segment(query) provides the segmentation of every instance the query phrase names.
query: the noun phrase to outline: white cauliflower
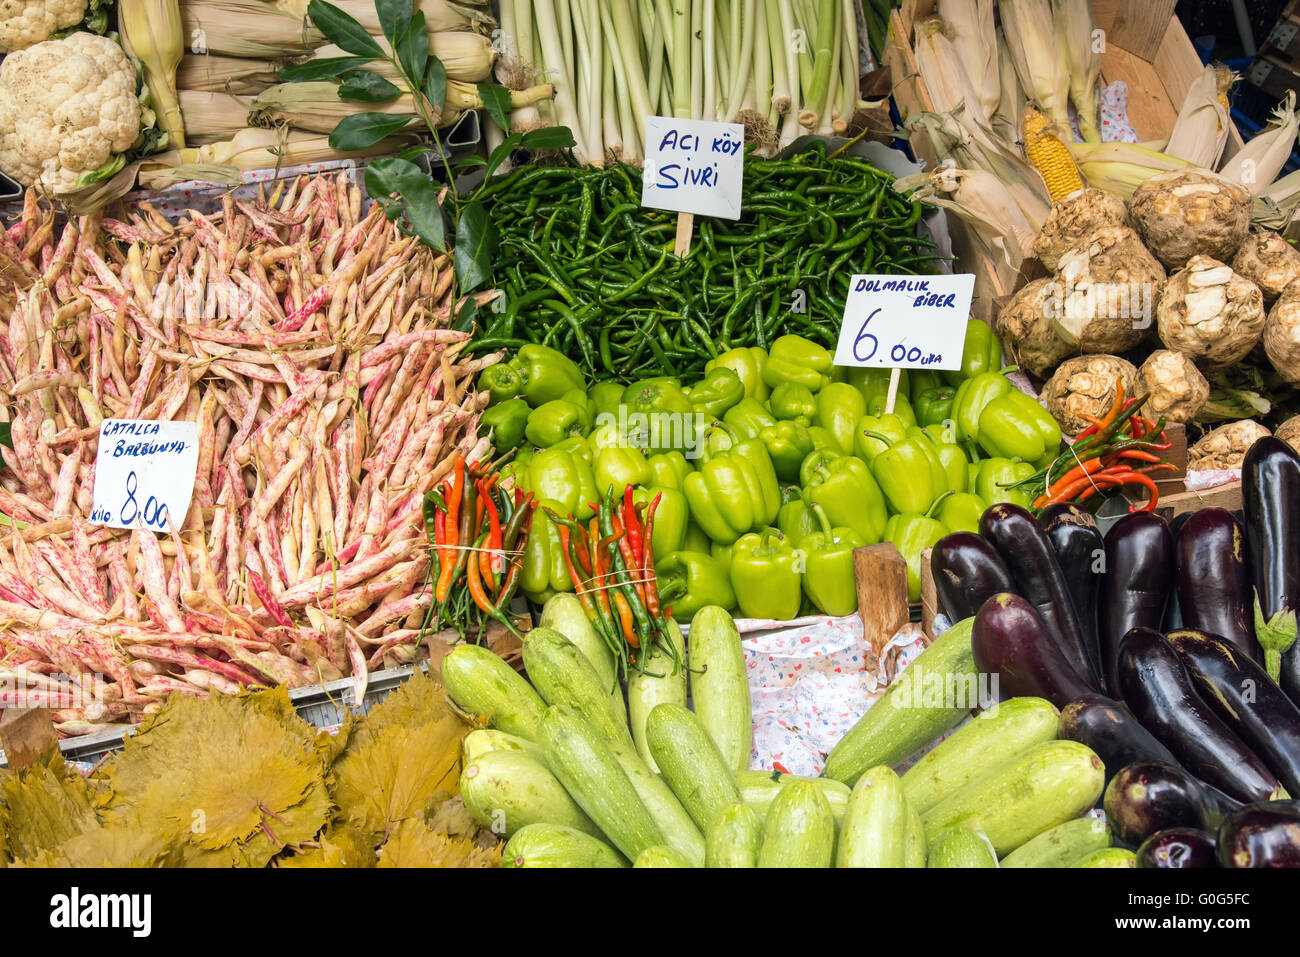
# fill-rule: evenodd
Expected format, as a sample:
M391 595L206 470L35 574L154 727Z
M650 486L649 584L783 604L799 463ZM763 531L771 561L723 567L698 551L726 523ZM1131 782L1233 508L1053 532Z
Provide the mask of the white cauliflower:
M0 53L5 54L26 48L46 40L56 32L75 26L85 17L88 5L87 0L0 0Z
M63 39L46 41L7 56L0 67L0 169L24 185L39 184L55 194L72 190L83 176L104 167L114 156L128 150L140 135L142 111L136 93L137 73L121 48L110 39L80 31Z

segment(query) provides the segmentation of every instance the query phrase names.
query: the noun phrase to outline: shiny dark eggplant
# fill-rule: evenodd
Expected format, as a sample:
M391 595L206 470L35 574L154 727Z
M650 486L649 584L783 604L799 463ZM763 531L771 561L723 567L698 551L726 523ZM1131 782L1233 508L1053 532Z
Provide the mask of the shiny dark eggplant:
M1175 582L1175 587L1171 589L1166 605L1160 630L1165 633L1185 627L1179 599L1178 589ZM1168 520L1171 535L1176 545L1181 528L1193 512L1182 512Z
M1138 849L1136 866L1140 868L1173 869L1208 869L1220 867L1215 834L1195 828L1187 827L1176 827L1159 831L1144 841Z
M1180 767L1156 761L1140 761L1120 769L1106 787L1103 799L1105 813L1117 841L1135 849L1153 835L1168 828L1183 827L1211 830L1217 827L1224 815L1210 798L1203 784Z
M1002 593L988 599L975 617L971 639L974 662L979 673L997 674L1001 699L1024 696L1045 697L1059 708L1094 690L1081 679L1061 653L1040 615L1026 599L1010 593Z
M1239 809L1226 817L1218 829L1217 839L1219 859L1222 866L1232 868L1300 868L1300 802L1288 800L1250 804Z
M1123 768L1138 761L1153 760L1177 766L1178 762L1171 752L1143 727L1123 704L1099 694L1089 694L1071 702L1062 709L1058 725L1060 737L1081 743L1093 750L1103 762L1108 781Z
M1269 677L1260 665L1218 637L1197 631L1183 630L1165 636L1181 659L1202 698L1275 774L1290 795L1300 795L1300 709Z
M1104 541L1092 513L1073 502L1048 506L1039 516L1039 521L1052 545L1066 580L1089 659L1104 691L1105 686L1097 629L1097 608L1104 570Z
M1117 670L1120 690L1133 715L1173 754L1185 770L1242 803L1282 797L1280 782L1261 759L1226 724L1200 696L1178 653L1162 635L1148 628L1137 627L1127 633L1121 644Z
M1167 524L1160 517L1148 512L1138 512L1124 516L1105 535L1105 578L1099 605L1099 641L1107 677L1107 686L1114 697L1123 697L1116 671L1120 643L1130 630L1137 627L1160 629L1167 600L1174 583L1173 540Z
M1218 508L1207 508L1190 515L1176 537L1177 583L1176 593L1184 628L1211 634L1225 639L1254 661L1263 661L1255 636L1252 586L1247 562L1244 531L1229 511Z
M1242 481L1244 524L1249 567L1263 619L1266 623L1283 613L1300 608L1300 455L1283 440L1271 436L1260 439L1250 448L1243 462ZM1266 668L1270 674L1279 674L1279 684L1294 701L1300 704L1300 642L1290 645L1278 663L1275 657L1284 650L1286 634L1295 635L1293 625L1278 632L1268 628L1256 628L1256 636L1264 650Z
M1014 587L1011 574L993 546L981 536L966 532L957 532L944 537L932 548L931 565L940 611L953 623L974 616L987 599L995 594L1012 591Z
M1026 509L1010 504L997 504L987 509L981 517L981 533L991 542L1010 570L1015 586L1014 591L1022 596L1037 610L1064 659L1083 682L1093 691L1100 690L1099 680L1090 658L1065 575L1050 540L1034 518Z

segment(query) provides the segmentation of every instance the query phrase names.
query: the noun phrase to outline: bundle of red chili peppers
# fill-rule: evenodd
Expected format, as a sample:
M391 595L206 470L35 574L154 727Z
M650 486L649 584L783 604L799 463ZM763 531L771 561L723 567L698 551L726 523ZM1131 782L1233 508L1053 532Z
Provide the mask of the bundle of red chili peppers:
M478 470L457 455L453 475L438 488L427 493L423 503L424 523L433 549L430 574L434 592L425 627L441 628L454 627L464 636L473 632L480 638L490 619L497 621L518 636L508 609L517 589L523 557L536 506L533 495L517 489L510 493L500 487L500 473Z
M643 673L652 648L656 646L668 655L675 668L681 666L677 644L672 633L671 609L661 609L651 547L654 517L662 496L657 496L646 506L635 505L630 485L619 499L611 490L603 501L591 504L597 514L586 523L547 510L556 525L564 556L576 593L596 630L614 653L625 678L629 665Z
M1019 484L1046 488L1034 503L1036 512L1049 505L1067 502L1084 502L1100 492L1127 485L1135 485L1146 489L1150 496L1144 505L1130 505L1130 512L1155 510L1159 498L1158 489L1152 475L1159 472L1176 470L1173 465L1163 461L1159 453L1169 450L1171 445L1164 430L1165 418L1155 422L1139 414L1148 396L1126 399L1122 382L1117 385L1115 401L1106 415L1100 418L1088 417L1090 426L1080 433L1071 449L1059 457L1045 470Z

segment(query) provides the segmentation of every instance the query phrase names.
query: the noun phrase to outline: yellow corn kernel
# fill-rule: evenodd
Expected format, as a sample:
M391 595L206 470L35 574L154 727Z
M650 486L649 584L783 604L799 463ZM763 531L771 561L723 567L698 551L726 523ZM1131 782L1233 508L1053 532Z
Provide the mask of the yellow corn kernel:
M1047 117L1031 105L1026 110L1023 123L1023 132L1026 157L1042 176L1047 186L1051 198L1054 204L1074 192L1083 189L1085 185L1077 165L1069 149L1051 128Z

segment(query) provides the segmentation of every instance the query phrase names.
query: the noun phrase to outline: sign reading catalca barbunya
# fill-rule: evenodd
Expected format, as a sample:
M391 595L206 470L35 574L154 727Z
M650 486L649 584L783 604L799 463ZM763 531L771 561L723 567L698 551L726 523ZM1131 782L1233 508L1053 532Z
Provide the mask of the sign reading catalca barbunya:
M95 473L94 504L90 517L91 524L120 528L143 528L166 533L171 527L180 528L189 509L198 465L198 426L193 422L117 419L106 419L101 423Z

